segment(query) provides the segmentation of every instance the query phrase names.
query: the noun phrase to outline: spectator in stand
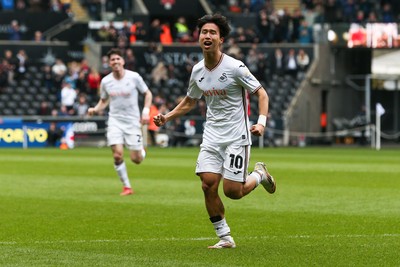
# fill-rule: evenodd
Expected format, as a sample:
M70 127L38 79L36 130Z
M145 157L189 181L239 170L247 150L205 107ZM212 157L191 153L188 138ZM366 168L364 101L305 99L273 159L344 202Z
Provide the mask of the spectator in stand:
M180 42L183 40L186 40L187 36L190 36L190 31L185 17L181 16L182 17L179 17L174 25L173 32L173 34L175 41Z
M291 35L289 30L291 21L291 16L289 11L287 7L286 7L281 10L278 11L279 19L280 23L280 27L279 28L281 29L282 39L283 42L287 42L290 41L290 35Z
M257 54L258 59L257 62L257 72L255 73L254 74L257 79L261 81L265 81L266 79L265 74L266 76L267 67L268 69L266 55L260 51Z
M130 32L131 24L129 21L125 20L123 20L123 24L121 28L120 30L119 28L119 35L120 35L124 36L128 43L129 41L130 43L131 30Z
M114 43L114 45L116 45L118 40L118 30L115 28L114 23L113 21L110 21L108 26L107 29L107 30L109 34L109 38L108 36L109 41Z
M57 117L66 117L71 115L68 111L66 106L62 105L58 108L60 109L54 108L52 111L52 116Z
M68 69L66 65L63 61L62 59L58 58L54 64L51 68L54 80L54 86L57 88L61 88L63 79L67 73Z
M90 71L91 68L87 59L86 58L82 58L80 63L78 67L79 70L77 71L82 71L87 75Z
M228 1L229 5L229 11L233 13L241 13L242 11L240 5L239 0L230 0Z
M96 20L100 21L101 19L100 13L101 7L101 0L86 0L84 5L87 9L89 13L89 15L92 20ZM56 0L51 0L54 1L58 1Z
M41 42L45 41L45 40L41 31L37 30L39 31L35 31L33 41L37 42Z
M258 12L257 21L257 31L259 36L260 42L261 43L268 43L270 40L271 28L271 24L268 17L267 11L264 9L263 9Z
M47 65L42 66L41 70L43 74L43 78L44 86L49 90L47 91L53 92L54 88L54 81L53 74L51 68L51 66L46 64Z
M226 47L227 47L226 53L231 56L232 56L236 58L241 58L242 56L242 50L240 46L238 45L233 37L229 37L231 38L228 38Z
M272 26L271 25L272 31L272 42L275 43L280 43L284 40L285 36L284 35L284 31L283 26L280 20L283 15L283 11L280 11L274 10L272 14L270 14L270 19Z
M364 11L360 10L357 10L356 15L356 16L352 21L352 22L360 24L364 24L362 23L366 22L366 19Z
M129 46L129 40L126 36L125 34L118 34L115 45L113 46L119 48L125 55L125 51Z
M79 93L78 97L78 101L76 102L75 102L74 106L75 114L78 116L86 116L87 114L88 108L90 107L88 103L86 94L84 93Z
M163 61L159 61L156 65L151 72L152 83L158 86L164 85L165 83L168 79L168 69Z
M14 84L15 72L15 71L17 68L18 62L17 58L13 56L13 54L12 50L8 49L6 49L4 53L4 58L5 62L3 64L8 74L8 84Z
M37 111L37 115L42 116L50 116L52 111L52 109L47 101L46 102L45 100L40 103L40 106Z
M376 23L378 22L378 18L376 13L375 11L371 11L371 13L370 11L366 20L367 23Z
M395 17L390 3L387 2L383 4L382 11L382 22L385 23L390 23L395 22Z
M300 29L301 23L304 18L304 17L302 14L300 9L299 8L295 8L291 17L292 25L292 29L290 41L293 42L298 42L299 37L300 33ZM334 1L336 0L332 0Z
M327 0L324 6L325 19L327 23L336 23L341 21L342 19L342 11L341 6L339 1L335 0Z
M137 63L136 57L132 48L131 49L130 47L125 50L125 57L124 55L125 63L125 68L132 71L136 71L136 67Z
M240 9L242 14L246 14L247 15L252 13L251 6L251 0L242 0L240 4Z
M17 54L16 57L18 61L16 71L18 79L23 78L27 70L28 61L28 57L24 49L20 49Z
M110 39L110 33L105 25L102 25L97 32L98 41L102 42L105 41L109 41Z
M280 48L276 48L274 54L272 58L271 69L271 74L276 74L279 76L283 75L284 73L284 58L282 50Z
M58 127L57 126L56 122L51 122L49 126L49 128L47 132L47 146L50 147L55 147L59 145L64 133L62 129Z
M6 62L5 60L2 60L2 62L0 62L0 94L3 93L8 85L8 74Z
M79 93L89 93L89 89L87 79L87 75L85 70L81 69L80 68L78 75L78 76L75 82L75 87Z
M160 40L163 45L167 45L172 44L173 40L173 39L170 26L168 22L166 22L161 24L161 29Z
M149 120L148 128L148 132L150 136L150 145L152 146L157 146L156 137L159 130L159 127L155 124L153 120ZM157 105L153 103L150 108L150 110L149 117L152 118L158 114L159 112L158 106Z
M307 20L303 20L299 29L299 38L298 42L301 44L309 44L313 42L313 34L312 29L308 24Z
M147 33L145 29L142 21L138 21L134 23L133 23L130 28L130 44L132 44L138 42L144 42L147 38Z
M292 48L290 48L287 55L284 60L284 63L285 73L288 74L294 78L298 77L297 76L298 68L296 57L296 53L294 49Z
M151 23L149 30L148 41L151 42L159 43L160 41L160 35L162 31L161 26L160 20L158 19L154 19Z
M68 81L64 81L63 84L63 86L61 90L61 100L60 98L61 105L66 107L66 110L69 115L74 115L74 104L76 100L77 96L77 92Z
M14 41L18 41L22 39L22 35L21 28L18 21L16 20L12 20L10 26L8 33L9 33L9 40Z
M73 88L77 88L77 84L76 84L78 77L78 71L79 69L75 62L71 62L69 65L67 73L64 78L64 82L65 81L70 84Z
M245 59L244 61L248 68L251 73L256 73L258 70L258 58L256 49L253 47L249 49L245 57Z
M306 50L300 48L296 56L297 65L300 72L305 72L307 69L310 63L310 59L308 54L304 51Z
M89 93L91 96L95 96L98 95L99 91L100 83L102 77L101 76L97 69L94 68L93 67L87 77L88 89Z
M64 13L69 13L71 9L72 0L57 0L60 2L61 6L62 9Z
M342 9L343 13L343 17L345 22L351 22L351 20L355 17L356 17L357 8L356 5L355 0L344 0L343 3Z

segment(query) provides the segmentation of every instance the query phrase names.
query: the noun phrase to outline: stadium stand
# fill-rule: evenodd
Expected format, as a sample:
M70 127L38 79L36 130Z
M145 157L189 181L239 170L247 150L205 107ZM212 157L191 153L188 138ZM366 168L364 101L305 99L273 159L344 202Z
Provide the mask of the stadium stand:
M42 101L48 101L53 109L60 109L60 85L54 80L50 88L46 82L42 66L54 64L52 53L61 57L71 71L71 62L79 67L83 58L89 58L89 68L97 68L103 76L106 72L101 72L101 55L111 47L118 46L123 48L132 47L135 52L134 70L140 72L150 86L154 95L163 96L170 108L174 107L176 99L185 94L190 67L195 61L183 63L183 58L178 63L173 61L172 55L184 58L189 57L196 52L196 43L195 18L182 12L169 16L163 15L161 11L149 10L148 14L137 12L138 8L130 5L121 5L122 1L107 1L105 8L107 14L101 13L102 7L89 1L72 1L73 5L64 8L62 5L33 7L28 5L23 11L18 8L3 14L9 14L13 12L20 24L21 41L0 43L0 47L11 47L15 54L22 46L27 52L29 60L26 73L10 82L0 94L0 115L9 116L35 116ZM270 95L271 115L278 120L278 129L283 130L285 127L283 119L291 107L299 101L299 89L306 84L310 66L315 65L314 43L323 42L316 34L315 25L327 22L343 22L343 14L348 8L346 1L335 1L342 4L335 6L338 10L336 17L331 18L329 1L297 1L269 0L251 1L252 6L246 5L247 1L208 0L209 10L222 12L230 18L233 27L232 38L241 50L238 58L249 64L244 56L253 46L262 56L265 66L258 66L259 70L258 76ZM128 26L141 22L141 33L148 33L151 24L156 18L172 26L180 16L185 16L192 35L185 43L173 36L175 42L171 45L156 45L152 51L153 45L144 34L142 40L134 38L135 42L131 42L131 31L124 24L124 19ZM308 66L290 73L284 68L284 72L276 72L275 67L270 65L275 47L281 47L285 58L291 48L297 50L304 49L310 58ZM383 1L379 3L372 1L355 1L354 11L368 8L369 12L374 11L378 20L398 21L399 5L394 1ZM160 83L154 83L150 74L156 63L161 60L176 66L175 74L169 73L168 80ZM307 43L303 44L295 33L303 27L298 20L310 22L313 36L309 36ZM34 32L38 30L42 32L46 41L34 45L44 48L38 53L32 46ZM263 39L259 37L265 34L257 23L263 20L259 17L266 15L270 28L266 29L267 34ZM38 12L43 12L51 17L51 23L37 24ZM97 96L84 91L89 95L90 104L97 103ZM257 113L257 104L251 101L250 106L252 115ZM9 37L8 33L3 31L0 35L0 39L7 41ZM111 23L102 19L111 17L115 20ZM65 48L58 48L60 42L66 42ZM108 38L100 40L100 34L105 34ZM244 15L239 14L238 9L248 12ZM311 131L319 131L318 127L314 126ZM355 13L351 20L355 20L357 11ZM300 9L301 15L294 14ZM9 29L7 24L1 29ZM158 1L146 1L150 4ZM361 2L369 4L364 6ZM282 24L284 28L277 27ZM58 49L64 49L61 53Z

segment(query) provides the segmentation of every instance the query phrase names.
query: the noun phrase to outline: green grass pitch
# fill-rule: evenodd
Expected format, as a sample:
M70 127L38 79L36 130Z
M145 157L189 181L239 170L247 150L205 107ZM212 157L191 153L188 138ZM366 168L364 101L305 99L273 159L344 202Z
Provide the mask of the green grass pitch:
M277 193L269 196L261 186L241 200L231 200L223 197L228 222L237 245L236 249L210 250L206 247L218 242L206 212L200 182L193 172L199 148L149 148L146 160L141 165L127 164L136 195L119 197L122 186L115 173L110 148L77 148L72 150L44 149L2 149L0 155L0 266L256 266L400 266L400 149L386 149L378 151L367 148L290 148L264 149L252 148L251 167L257 161L265 161L277 181Z

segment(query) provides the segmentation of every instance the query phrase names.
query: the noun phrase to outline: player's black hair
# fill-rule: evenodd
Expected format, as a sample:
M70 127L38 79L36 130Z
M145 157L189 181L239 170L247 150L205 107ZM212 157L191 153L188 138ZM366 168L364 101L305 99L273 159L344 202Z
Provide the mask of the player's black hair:
M107 53L107 57L110 58L111 56L111 55L115 54L121 57L123 57L123 55L122 51L118 48L114 48L110 49Z
M227 18L219 13L216 13L212 15L206 15L197 20L197 26L198 28L201 32L201 28L207 23L213 23L217 25L220 31L220 36L224 38L228 36L231 30Z

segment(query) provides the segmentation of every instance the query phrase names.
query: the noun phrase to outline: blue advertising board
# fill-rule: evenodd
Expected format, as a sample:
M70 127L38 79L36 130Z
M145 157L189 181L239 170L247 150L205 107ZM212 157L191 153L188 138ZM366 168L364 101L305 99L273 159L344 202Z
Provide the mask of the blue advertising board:
M2 119L0 122L0 147L22 147L26 146L33 147L42 147L46 146L47 138L47 132L49 125L48 123L39 124L35 123L29 123L25 122L21 119Z

